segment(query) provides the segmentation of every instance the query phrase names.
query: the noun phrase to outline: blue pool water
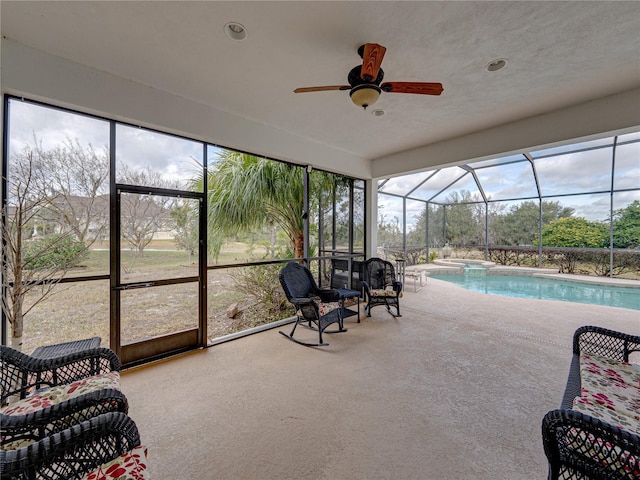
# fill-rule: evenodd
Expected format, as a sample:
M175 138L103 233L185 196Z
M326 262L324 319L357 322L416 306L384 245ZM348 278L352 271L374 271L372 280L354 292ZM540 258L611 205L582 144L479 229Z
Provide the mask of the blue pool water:
M431 278L448 281L473 291L490 294L523 298L552 300L567 301L640 310L640 289L610 286L596 285L574 282L566 282L538 277L520 276L480 275L431 275Z

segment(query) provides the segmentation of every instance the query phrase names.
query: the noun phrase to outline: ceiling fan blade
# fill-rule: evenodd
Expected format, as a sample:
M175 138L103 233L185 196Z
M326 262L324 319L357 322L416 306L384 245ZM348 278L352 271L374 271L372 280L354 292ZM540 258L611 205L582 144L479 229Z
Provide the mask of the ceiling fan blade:
M443 92L443 87L441 83L413 82L385 82L380 87L384 92L399 93L419 94L428 95L439 95Z
M374 81L377 77L386 51L385 47L378 44L368 43L364 45L364 49L362 57L363 61L361 72L361 78L368 82Z
M312 87L296 88L293 93L298 93L315 92L319 91L342 90L350 90L352 86L322 86Z

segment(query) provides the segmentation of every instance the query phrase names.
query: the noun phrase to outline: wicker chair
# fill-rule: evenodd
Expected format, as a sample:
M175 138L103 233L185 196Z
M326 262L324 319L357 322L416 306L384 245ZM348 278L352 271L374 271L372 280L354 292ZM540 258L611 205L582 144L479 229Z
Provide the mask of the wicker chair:
M2 404L0 408L0 421L3 429L0 438L0 449L12 448L41 439L101 414L109 412L128 412L128 403L126 397L119 389L119 376L120 362L112 351L104 348L81 351L66 356L49 359L37 359L5 346L0 346L0 397ZM11 398L17 401L7 404Z
M347 329L343 328L342 307L342 298L339 292L334 289L323 290L318 287L310 271L305 267L290 261L279 273L279 279L288 300L296 307L297 319L290 333L280 332L284 336L297 343L307 346L325 346L329 344L323 342L323 333L330 324L338 323L338 330L329 331L325 333L347 332ZM308 343L294 338L295 329L300 324L318 331L319 339L318 343Z
M367 316L371 316L371 308L380 305L384 305L389 313L395 317L401 317L400 311L399 300L402 289L402 282L396 280L394 267L391 262L376 257L372 257L365 261L363 265L363 283L366 304L365 307L365 312ZM395 313L391 310L391 306L395 308Z
M595 480L637 480L640 476L640 436L619 426L579 411L573 409L574 398L581 396L582 388L580 358L581 353L593 355L621 362L628 362L631 352L640 352L640 336L627 334L595 326L582 326L575 331L573 341L573 354L568 377L560 409L552 410L545 415L542 422L542 435L544 450L549 463L549 480L567 480L572 479Z
M125 413L113 412L100 415L60 432L42 439L26 447L12 450L0 450L0 468L2 480L29 480L33 479L52 480L73 480L82 478L104 465L114 461L127 468L136 472L136 478L148 478L143 475L147 470L145 448L140 446L139 432L134 422Z

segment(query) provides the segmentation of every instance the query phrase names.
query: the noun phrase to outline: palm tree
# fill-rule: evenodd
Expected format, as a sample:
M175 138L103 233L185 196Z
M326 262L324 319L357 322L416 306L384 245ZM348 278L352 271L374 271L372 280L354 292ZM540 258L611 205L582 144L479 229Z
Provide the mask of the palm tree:
M305 172L303 168L280 162L257 157L252 155L235 151L224 150L219 153L219 159L209 168L207 181L208 185L208 214L209 236L214 243L212 248L216 249L216 239L263 226L272 223L280 227L289 238L291 250L296 258L302 258L304 254L304 229L303 211L304 191L303 184ZM338 176L315 172L314 179L314 189L321 189L325 191L335 188ZM195 188L201 187L201 181L196 181Z

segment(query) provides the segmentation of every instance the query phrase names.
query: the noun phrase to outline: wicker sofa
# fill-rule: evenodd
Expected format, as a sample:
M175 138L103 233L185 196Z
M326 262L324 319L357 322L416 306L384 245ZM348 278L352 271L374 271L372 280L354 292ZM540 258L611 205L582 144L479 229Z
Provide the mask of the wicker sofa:
M584 326L575 331L573 341L573 356L561 408L547 413L542 421L542 434L544 450L549 462L549 479L622 480L636 480L640 478L640 365L629 362L631 353L640 351L640 336L630 335L594 326Z

